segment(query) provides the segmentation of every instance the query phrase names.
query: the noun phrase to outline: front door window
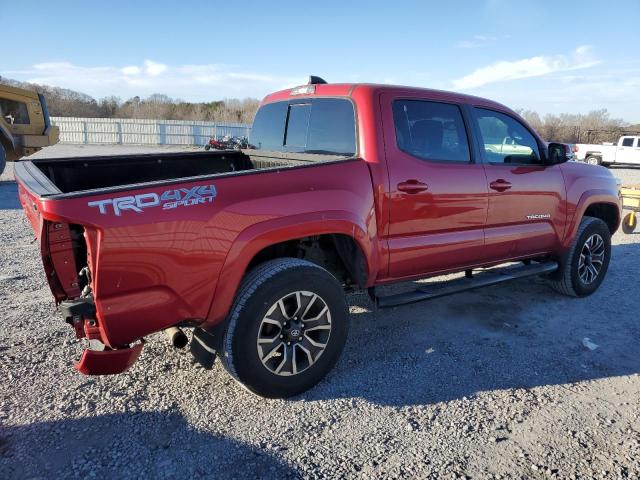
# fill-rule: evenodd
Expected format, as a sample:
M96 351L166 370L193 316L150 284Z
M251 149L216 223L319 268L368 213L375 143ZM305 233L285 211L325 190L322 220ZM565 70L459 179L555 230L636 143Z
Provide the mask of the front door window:
M520 164L542 164L541 158L537 142L531 133L519 122L507 115L494 111L476 108L476 115L481 135L487 161L491 163Z

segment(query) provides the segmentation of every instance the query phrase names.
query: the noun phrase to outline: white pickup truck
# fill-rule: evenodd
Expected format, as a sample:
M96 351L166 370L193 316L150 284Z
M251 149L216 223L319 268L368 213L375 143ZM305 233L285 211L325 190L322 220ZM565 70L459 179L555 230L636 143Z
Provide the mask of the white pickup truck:
M574 150L577 161L584 161L589 164L602 165L606 166L610 164L640 164L640 136L621 136L616 144L576 144Z

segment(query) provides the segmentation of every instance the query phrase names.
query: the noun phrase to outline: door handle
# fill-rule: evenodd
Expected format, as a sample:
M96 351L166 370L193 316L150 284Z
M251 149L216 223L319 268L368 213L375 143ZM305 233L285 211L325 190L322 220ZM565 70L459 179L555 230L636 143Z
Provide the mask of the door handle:
M411 179L404 182L399 183L397 186L397 190L405 193L412 194L420 193L420 192L428 190L428 186L427 184L414 179Z
M489 184L489 187L494 190L500 192L505 191L511 188L512 184L509 182L503 179L497 179Z

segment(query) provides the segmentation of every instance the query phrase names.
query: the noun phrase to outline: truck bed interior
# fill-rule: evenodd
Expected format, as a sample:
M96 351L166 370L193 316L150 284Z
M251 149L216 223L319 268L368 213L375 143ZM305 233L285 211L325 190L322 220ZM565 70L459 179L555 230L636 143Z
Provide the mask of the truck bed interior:
M252 151L248 154L238 151L216 151L212 152L189 152L93 157L86 157L34 160L33 163L62 193L66 193L144 183L149 182L260 169L307 165L343 159L334 155L313 155Z

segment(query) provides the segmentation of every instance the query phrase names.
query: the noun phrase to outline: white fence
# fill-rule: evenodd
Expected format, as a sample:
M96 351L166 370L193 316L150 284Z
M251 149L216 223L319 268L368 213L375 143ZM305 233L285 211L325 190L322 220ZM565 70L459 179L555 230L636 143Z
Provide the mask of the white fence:
M51 117L52 123L60 128L60 142L75 144L118 144L141 145L205 145L211 137L220 137L225 135L236 136L249 136L251 126L246 124L168 120L125 119L59 117Z

